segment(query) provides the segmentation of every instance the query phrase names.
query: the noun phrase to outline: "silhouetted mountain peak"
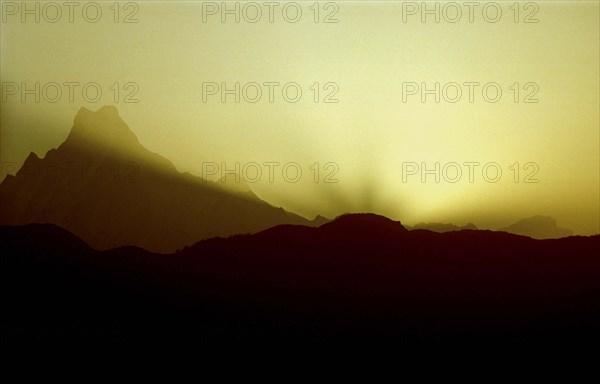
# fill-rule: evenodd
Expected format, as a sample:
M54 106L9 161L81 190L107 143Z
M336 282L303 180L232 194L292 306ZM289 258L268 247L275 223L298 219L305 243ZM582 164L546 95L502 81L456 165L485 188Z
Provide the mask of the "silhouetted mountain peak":
M30 153L26 159L26 162L37 161L41 160L41 158L34 152L30 152Z
M325 224L331 221L331 220L323 216L319 215L317 215L311 222L314 226L318 226L317 227Z
M88 147L91 145L100 145L110 147L118 147L128 149L140 146L137 136L133 133L125 122L121 118L116 107L112 106L104 106L96 111L92 111L84 107L79 110L74 120L74 124L68 137L64 145L82 147Z
M155 170L159 170L167 173L176 171L174 165L167 159L146 149L139 141L137 136L129 127L120 116L116 107L112 106L104 106L96 111L92 111L84 107L80 109L74 120L74 124L66 141L56 150L57 156L62 157L66 154L70 161L81 162L85 161L102 162L108 159L125 164L134 162L139 166L145 165Z
M202 239L239 233L252 233L280 224L311 224L307 219L271 206L254 195L245 182L232 184L242 190L237 191L226 188L220 183L205 183L203 179L179 172L169 160L146 149L121 118L115 107L107 106L94 111L83 108L79 110L67 140L56 149L49 150L41 160L34 152L29 156L15 177L7 178L0 184L0 199L3 203L0 224L52 223L71 231L97 249L128 245L136 246L159 252L169 252Z
M565 237L573 235L573 231L569 229L558 227L556 218L546 216L536 215L528 218L522 219L507 227L499 229L499 231L503 231L515 234L527 236L538 239L555 238Z
M36 153L32 152L30 152L22 166L17 172L15 176L19 176L17 175L22 174L28 175L35 174L35 167L36 167L42 162L42 158L39 157ZM11 175L7 175L7 177L5 181L8 182L8 176L12 176Z

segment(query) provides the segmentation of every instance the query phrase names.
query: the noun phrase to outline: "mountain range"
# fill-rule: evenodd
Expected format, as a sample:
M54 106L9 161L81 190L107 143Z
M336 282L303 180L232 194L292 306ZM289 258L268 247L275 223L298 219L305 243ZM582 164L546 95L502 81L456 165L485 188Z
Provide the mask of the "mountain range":
M600 235L587 237L574 236L550 217L534 216L497 231L479 230L473 224L421 223L411 227L385 217L367 213L342 215L333 220L318 216L311 221L264 202L239 175L227 173L214 183L178 170L169 160L144 148L114 107L102 107L96 112L81 108L66 141L40 158L32 152L16 175L8 175L0 185L1 214L0 219L0 286L5 294L0 338L4 341L43 340L158 341L186 340L202 346L208 341L328 341L391 340L397 345L413 341L542 341L590 340L600 327L600 260L596 255L600 245Z
M169 160L144 148L113 106L105 106L94 112L82 107L75 117L73 126L67 138L58 148L48 151L42 159L32 152L17 173L6 177L0 185L0 199L2 206L0 225L22 225L32 223L50 223L69 230L95 248L101 250L124 246L136 246L155 252L170 253L203 239L245 233L253 233L281 224L294 224L318 226L326 223L330 220L319 215L312 221L261 200L241 176L227 172L215 183L187 173L178 172ZM572 231L557 226L555 218L535 216L499 230L541 239L571 236ZM420 223L409 229L426 229L436 232L458 231L478 228L470 223L462 227L448 223Z
M256 196L245 181L238 182L227 173L219 182L211 182L187 173L180 173L169 160L144 148L136 136L121 118L115 107L105 106L94 112L82 107L74 119L74 124L66 140L56 149L51 150L41 159L32 152L15 176L8 175L0 185L0 199L2 206L0 224L15 225L34 223L51 223L67 229L97 249L106 249L127 245L138 246L151 251L169 253L202 239L241 233L252 233L280 224L294 224L317 225L324 221L320 217L313 223L302 217L270 205Z
M1 284L4 295L2 323L3 341L11 337L43 339L159 342L187 342L199 347L211 341L319 341L387 341L397 346L420 341L469 342L546 342L555 347L559 342L595 342L600 326L600 257L600 236L539 240L501 232L468 230L438 233L427 230L408 230L399 222L371 214L344 215L317 228L304 225L279 225L254 234L204 240L171 255L156 254L133 246L97 251L71 233L51 224L31 224L23 226L0 226Z

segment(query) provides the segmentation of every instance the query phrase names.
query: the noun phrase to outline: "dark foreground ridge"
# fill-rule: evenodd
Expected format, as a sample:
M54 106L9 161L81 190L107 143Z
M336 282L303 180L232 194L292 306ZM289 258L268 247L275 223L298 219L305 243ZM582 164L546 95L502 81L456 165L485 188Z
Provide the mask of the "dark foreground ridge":
M591 341L600 324L600 236L540 240L499 232L471 230L437 233L426 230L407 230L399 223L377 215L346 215L319 227L281 225L256 234L204 240L173 255L159 255L132 246L105 251L95 251L71 233L53 225L0 226L0 252L3 266L1 278L5 300L2 322L3 339L56 341L73 340L175 342L268 341L430 341L458 342L473 341L524 342Z

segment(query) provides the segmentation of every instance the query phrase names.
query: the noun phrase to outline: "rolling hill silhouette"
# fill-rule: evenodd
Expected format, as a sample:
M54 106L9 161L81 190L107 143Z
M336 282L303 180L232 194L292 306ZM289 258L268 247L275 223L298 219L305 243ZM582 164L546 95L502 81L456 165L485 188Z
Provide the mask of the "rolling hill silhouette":
M239 233L251 233L280 224L311 224L305 218L271 206L257 197L247 185L236 185L237 191L230 188L231 183L209 182L188 173L179 173L170 161L145 149L119 115L115 107L105 106L94 112L82 108L75 118L73 127L65 142L56 149L50 150L42 160L32 152L16 175L9 175L0 185L0 200L3 206L0 224L17 225L32 223L52 223L69 230L97 249L105 249L128 245L138 246L155 252L171 252L202 239Z
M600 326L600 257L600 236L539 240L502 232L467 230L438 233L427 230L407 230L398 222L372 214L345 215L319 227L280 225L254 234L204 240L171 255L156 254L132 246L103 251L92 249L71 233L52 225L0 226L1 283L7 295L3 321L4 328L21 327L19 335L58 335L67 338L91 338L163 341L172 340L205 341L328 340L389 340L394 343L429 340L457 342L476 341L556 342L573 340L590 342Z

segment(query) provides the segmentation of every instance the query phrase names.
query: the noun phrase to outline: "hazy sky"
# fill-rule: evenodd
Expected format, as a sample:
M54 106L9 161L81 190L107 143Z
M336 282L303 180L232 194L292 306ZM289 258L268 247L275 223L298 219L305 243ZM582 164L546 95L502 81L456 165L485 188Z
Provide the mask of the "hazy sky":
M435 14L423 14L420 2L318 2L277 3L270 23L267 3L239 4L240 22L235 23L235 14L227 14L223 24L221 2L121 2L117 10L112 2L98 2L102 13L96 23L96 6L84 4L72 10L73 23L69 22L69 9L39 6L40 23L21 9L21 2L2 2L1 47L1 143L2 179L11 163L21 163L32 150L41 156L64 141L80 106L95 110L106 104L114 104L145 147L170 159L178 169L202 176L204 162L226 163L230 169L252 163L262 164L263 177L251 186L259 196L273 204L309 217L320 214L330 217L349 211L375 211L411 225L420 221L471 222L483 228L497 228L536 214L554 216L561 225L582 234L600 233L599 190L599 3L578 1L525 3L498 2L502 13L495 23L497 7L483 2L472 10L472 23L465 2L456 2L460 11L439 1L440 21L435 23ZM239 81L241 102L236 103L231 93L223 104L220 92L202 95L207 83L225 84L231 90ZM293 82L303 90L299 102L287 102L281 93L284 85ZM282 167L296 162L303 171L297 183L284 180ZM98 83L103 95L95 102L92 87L86 101L81 92L86 83ZM422 103L421 83L431 90L440 82L440 103L430 93ZM22 100L22 82L30 89L40 82L40 103L32 93ZM422 182L422 163L435 172L435 162L439 162L439 184L432 173ZM266 162L280 162L270 184ZM79 83L70 102L66 82ZM256 103L245 100L256 98L256 87L247 83L258 83L263 94ZM55 92L52 81L61 85L62 95L54 104ZM273 103L269 102L269 82L275 82ZM288 101L296 97L294 86L287 86ZM323 183L325 177L335 170L334 183ZM469 82L475 82L472 104L469 100ZM335 91L336 104L322 102ZM132 90L137 103L123 102ZM503 91L499 101L493 102L498 86ZM463 96L453 104L458 84ZM318 184L315 180L314 163L319 163ZM503 171L499 181L493 183L498 167ZM294 167L288 167L288 179L295 177ZM119 99L115 101L114 83L118 83ZM469 182L469 169L474 169L473 182ZM259 20L254 4L262 10ZM250 178L255 169L246 166ZM298 7L303 12L295 22Z

